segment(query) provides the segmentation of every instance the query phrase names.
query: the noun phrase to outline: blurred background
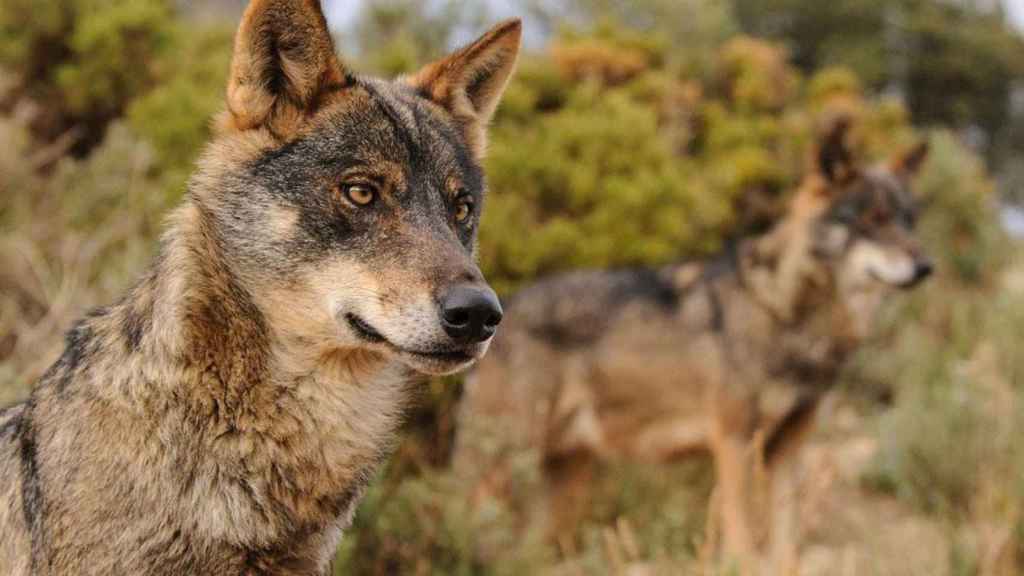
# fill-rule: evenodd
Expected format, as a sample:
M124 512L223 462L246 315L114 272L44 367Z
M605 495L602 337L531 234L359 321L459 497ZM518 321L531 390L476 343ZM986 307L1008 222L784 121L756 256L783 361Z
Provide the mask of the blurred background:
M454 0L324 1L340 52L357 71L389 75L410 71L505 16L525 18L526 52L494 124L487 167L491 189L481 234L481 265L503 296L538 277L563 269L663 263L712 254L728 239L763 231L778 217L806 166L807 150L822 114L838 108L856 116L866 158L882 158L924 135L933 147L918 186L927 209L919 232L939 263L937 277L887 306L874 339L852 361L826 407L806 454L803 567L806 574L1010 575L1024 572L1024 371L1024 267L1015 240L1024 230L1024 0L523 0L504 2ZM165 212L182 198L192 165L208 136L208 120L221 106L232 35L244 0L0 0L0 405L17 401L60 352L63 331L86 309L115 300L152 259ZM537 470L524 463L517 498L476 504L448 469L461 383L452 379L432 383L408 423L404 442L365 500L339 552L339 574L616 574L624 559L653 573L691 574L701 546L712 475L705 459L671 465L608 464L601 471L594 500L571 548L558 547L537 534L520 510L538 481Z

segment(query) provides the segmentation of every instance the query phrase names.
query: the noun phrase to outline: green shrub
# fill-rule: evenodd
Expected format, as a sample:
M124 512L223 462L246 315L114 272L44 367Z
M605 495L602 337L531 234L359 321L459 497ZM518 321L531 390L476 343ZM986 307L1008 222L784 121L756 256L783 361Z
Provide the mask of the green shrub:
M155 148L160 169L188 169L210 137L209 129L212 116L222 109L227 70L229 66L232 46L232 30L226 27L210 26L191 29L180 23L174 31L175 53L163 55L154 65L161 80L159 84L133 101L127 111L132 128Z
M159 54L170 48L170 34L173 21L169 0L70 0L62 2L38 2L30 0L0 0L0 66L15 74L17 81L15 97L31 99L40 111L32 126L35 137L48 142L71 130L77 130L75 151L81 156L102 140L106 125L121 115L132 100L152 87L156 79L153 63Z
M717 245L711 232L720 228L730 215L727 198L703 194L698 174L686 161L676 157L659 132L655 113L618 92L607 93L595 88L577 90L565 108L538 118L530 127L497 126L488 162L492 194L488 199L481 238L481 257L494 283L505 289L525 280L566 267L594 267L666 261L684 254L705 251ZM531 230L530 238L523 238L522 230Z

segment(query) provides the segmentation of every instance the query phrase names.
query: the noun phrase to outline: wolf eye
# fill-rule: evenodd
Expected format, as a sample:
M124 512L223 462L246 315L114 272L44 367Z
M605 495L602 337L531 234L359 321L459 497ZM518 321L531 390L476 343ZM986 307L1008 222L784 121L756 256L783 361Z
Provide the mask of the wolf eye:
M374 202L377 197L377 191L371 185L365 184L346 184L341 186L341 190L346 199L350 202L358 206L367 206Z
M459 199L457 202L455 210L455 218L457 222L462 223L466 222L473 212L474 206L472 198L467 196Z

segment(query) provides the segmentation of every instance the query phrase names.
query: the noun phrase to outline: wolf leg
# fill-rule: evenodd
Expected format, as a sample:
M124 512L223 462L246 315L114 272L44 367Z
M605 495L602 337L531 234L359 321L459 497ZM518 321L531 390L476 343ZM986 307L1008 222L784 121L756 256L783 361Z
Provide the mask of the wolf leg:
M551 535L563 550L571 550L575 548L576 535L580 524L587 512L595 469L596 461L592 455L584 452L577 452L548 462L546 466L550 485L550 503L552 511Z
M796 576L798 572L799 508L798 502L799 490L799 463L798 454L794 453L774 465L770 471L771 500L770 505L771 520L770 533L770 548L773 576Z
M749 510L750 475L748 442L742 437L735 435L719 435L715 434L712 441L717 478L717 490L720 498L718 503L720 510L723 559L727 562L734 562L745 576L753 576L754 572L755 549L751 531L751 520Z
M772 568L774 576L794 576L798 574L800 529L799 522L800 456L802 446L814 424L819 399L815 396L798 400L768 441L762 456L767 469L769 482L770 546Z

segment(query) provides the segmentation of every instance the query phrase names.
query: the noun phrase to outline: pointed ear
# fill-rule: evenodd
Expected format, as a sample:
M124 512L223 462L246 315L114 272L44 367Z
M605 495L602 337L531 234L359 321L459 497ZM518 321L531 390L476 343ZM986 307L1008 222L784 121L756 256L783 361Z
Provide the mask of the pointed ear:
M478 157L482 157L486 147L485 130L498 104L515 66L521 41L521 20L515 19L500 23L473 43L442 59L426 66L407 80L412 85L423 94L449 111L460 125L471 148Z
M818 147L818 168L827 181L833 184L841 184L846 182L857 174L853 153L849 146L848 137L852 122L848 116L840 116L833 121L821 140Z
M341 87L345 78L344 70L334 53L333 43L318 0L252 0L246 10L236 36L227 92L227 105L232 127L238 130L266 128L278 138L286 138L294 134L305 119L319 108L327 95Z
M910 178L916 176L919 172L921 167L926 160L929 152L930 146L928 140L923 140L912 148L901 155L896 157L890 164L890 168L895 174Z

